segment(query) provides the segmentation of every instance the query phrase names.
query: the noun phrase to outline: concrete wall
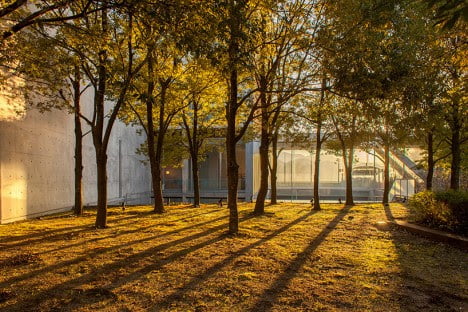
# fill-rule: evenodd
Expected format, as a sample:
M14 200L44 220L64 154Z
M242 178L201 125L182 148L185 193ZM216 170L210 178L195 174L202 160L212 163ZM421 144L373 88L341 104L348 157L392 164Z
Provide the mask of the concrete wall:
M62 111L53 111L42 114L34 110L30 110L25 114L14 116L4 114L0 116L0 223L5 223L55 212L71 209L74 201L74 128L72 116ZM137 148L145 138L138 135L135 128L125 126L122 122L117 122L113 129L108 151L108 197L110 203L116 202L127 194L133 194L133 197L149 197L142 194L150 191L150 175L147 166L142 163L143 157L135 154ZM94 204L97 199L94 149L90 133L85 137L83 150L84 160L84 204ZM90 107L92 95L88 93L83 100L83 105ZM84 132L88 130L88 126L83 126Z

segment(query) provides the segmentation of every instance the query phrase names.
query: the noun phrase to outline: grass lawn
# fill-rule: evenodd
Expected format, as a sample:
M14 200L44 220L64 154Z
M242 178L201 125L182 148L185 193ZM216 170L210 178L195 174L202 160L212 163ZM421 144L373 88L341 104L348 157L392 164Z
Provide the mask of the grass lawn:
M172 205L164 215L150 214L151 207L130 207L124 212L117 208L109 209L109 229L93 230L94 212L89 211L81 218L64 215L0 226L0 311L468 311L468 252L417 237L400 230L376 225L377 221L386 219L383 207L378 204L358 205L349 209L335 204L323 205L323 211L314 213L305 204L284 204L267 207L267 214L260 217L251 217L252 204L241 204L240 209L240 235L226 236L228 211L210 204L195 208ZM401 215L405 209L397 203L391 208Z

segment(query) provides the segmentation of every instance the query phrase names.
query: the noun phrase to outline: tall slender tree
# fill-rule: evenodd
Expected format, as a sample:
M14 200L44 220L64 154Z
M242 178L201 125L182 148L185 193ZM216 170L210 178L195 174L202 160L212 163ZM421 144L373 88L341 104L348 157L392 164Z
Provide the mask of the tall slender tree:
M189 152L191 161L194 207L199 207L200 203L199 163L210 148L216 146L215 144L209 144L208 139L219 137L221 126L223 105L222 101L223 97L219 73L203 59L198 59L186 65L189 69L185 72L181 82L183 97L186 102L182 111L180 121L181 127L185 130L186 146Z
M125 7L119 10L111 10L104 8L96 11L93 17L75 21L74 25L64 25L63 33L69 38L73 38L73 51L79 55L85 78L89 81L94 92L92 117L80 113L80 116L90 128L95 151L97 170L97 213L95 225L98 229L107 227L107 150L111 133L119 112L125 101L131 83L135 76L141 69L145 62L144 58L135 64L136 55L134 46L133 27L133 12Z

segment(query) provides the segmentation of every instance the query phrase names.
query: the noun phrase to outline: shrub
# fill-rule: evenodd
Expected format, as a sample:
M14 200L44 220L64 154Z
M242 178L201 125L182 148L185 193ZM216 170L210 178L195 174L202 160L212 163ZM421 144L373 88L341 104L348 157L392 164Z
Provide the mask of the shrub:
M425 191L413 195L409 200L408 206L415 221L427 225L431 227L453 231L465 235L468 233L468 192L464 191L452 191L440 192Z
M412 196L409 200L408 205L411 211L412 215L416 222L421 223L433 227L444 227L440 225L443 225L447 223L449 211L447 206L442 204L435 199L435 193L431 191L425 191L416 194Z
M436 201L443 203L448 206L450 212L452 225L453 230L461 233L465 235L468 233L468 191L460 191L448 190L450 191L438 192L435 193L435 197Z

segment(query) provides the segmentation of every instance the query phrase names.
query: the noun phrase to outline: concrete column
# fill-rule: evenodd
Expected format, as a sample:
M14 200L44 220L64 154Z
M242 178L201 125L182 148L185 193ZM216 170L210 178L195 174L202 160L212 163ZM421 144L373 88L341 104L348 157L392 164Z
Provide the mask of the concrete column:
M217 185L218 185L217 189L220 190L222 189L222 168L223 156L222 158L223 153L220 151L218 153L218 164L217 169L218 167L217 174Z
M185 159L183 160L182 171L182 202L186 202L187 200L187 196L190 173L189 170L190 170L189 165L189 159Z
M249 142L245 144L245 198L246 202L250 202L253 198L254 192L254 175L259 173L254 172L254 153L256 148L258 151L259 142Z

